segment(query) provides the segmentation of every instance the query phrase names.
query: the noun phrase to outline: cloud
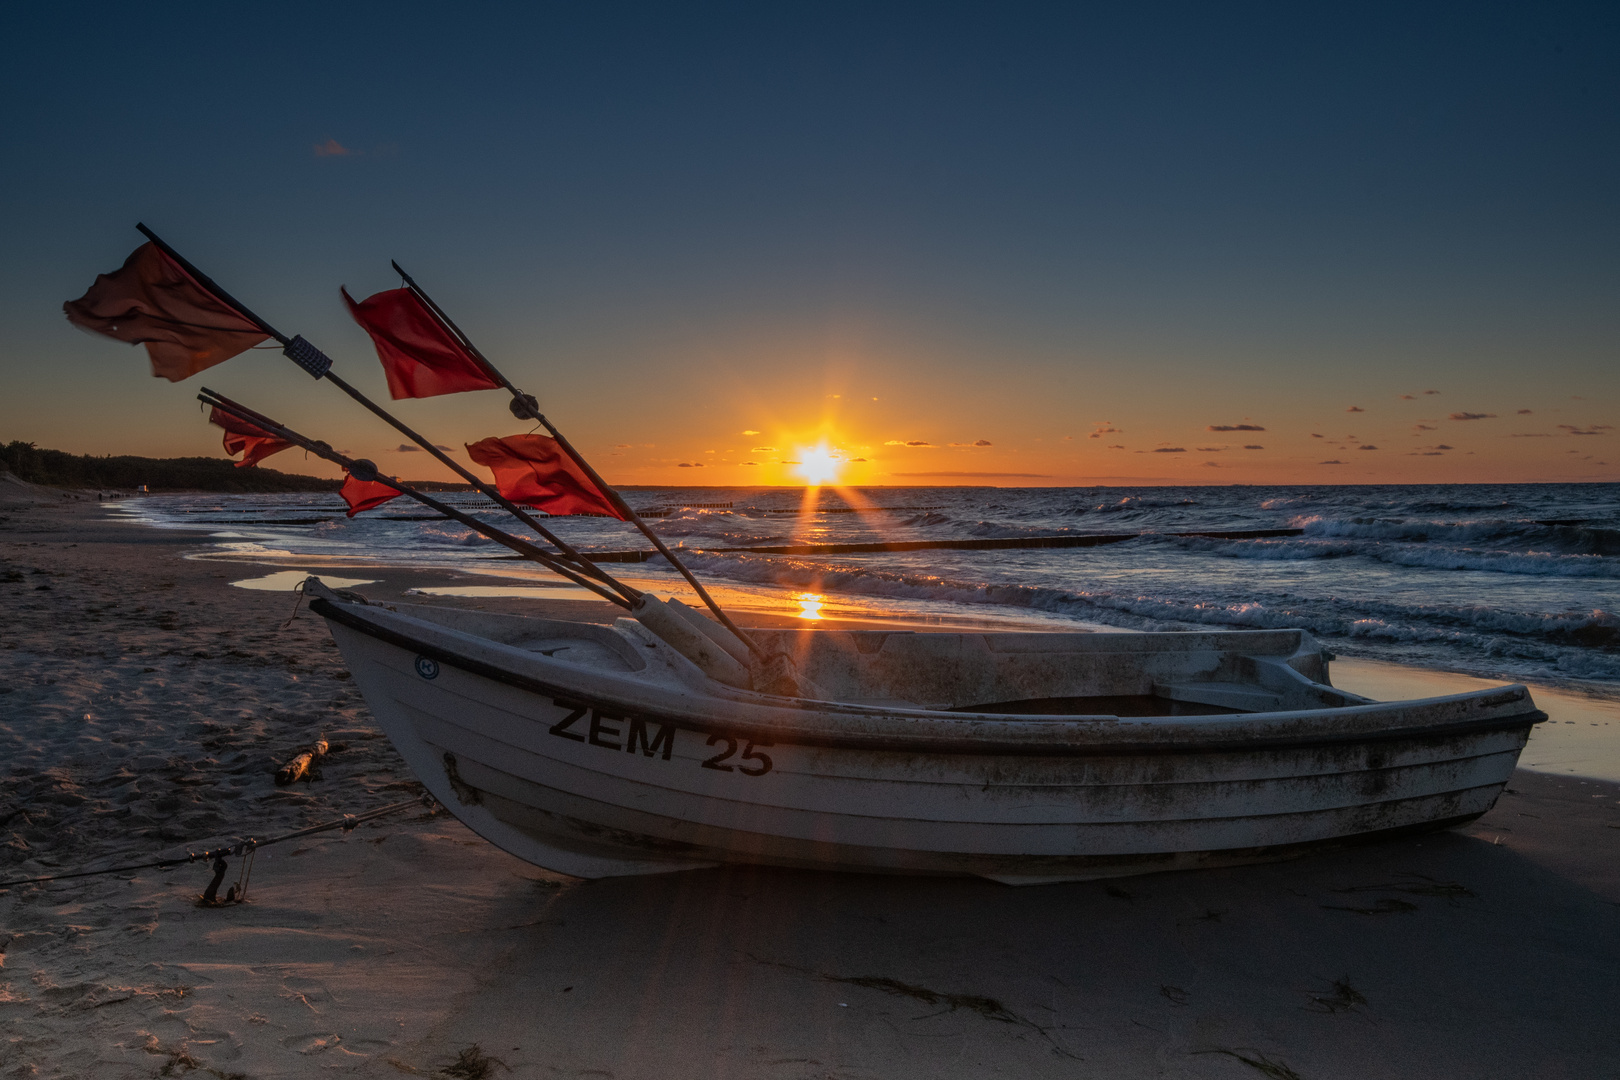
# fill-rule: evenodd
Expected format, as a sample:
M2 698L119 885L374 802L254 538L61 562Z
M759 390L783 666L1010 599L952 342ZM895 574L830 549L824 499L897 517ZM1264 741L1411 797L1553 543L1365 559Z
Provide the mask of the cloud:
M1430 389L1422 392L1425 396L1432 395L1438 395L1440 392L1437 390Z
M1532 415L1532 410L1530 409L1518 409L1516 415Z
M868 460L863 457L849 459L851 463L864 463Z
M1163 447L1152 450L1153 453L1183 453L1187 452L1185 448L1177 447Z
M678 467L688 468L695 467L704 467L704 463L700 462L695 463L681 462Z
M1091 438L1100 438L1105 435L1110 434L1121 434L1126 433L1121 429L1114 427L1110 421L1105 421L1095 427L1093 432L1088 436Z
M1324 465L1341 465L1346 464L1342 461L1334 459L1335 460L1326 460L1318 463Z
M1366 411L1358 406L1353 405L1344 410L1349 413L1360 413Z
M1051 478L1050 474L1019 473L1003 472L974 472L951 471L947 472L899 472L892 474L897 477L916 478Z
M1222 447L1198 447L1194 448L1199 452L1221 452L1226 448Z
M408 444L401 444L397 447L396 452L421 452L419 446Z
M1516 433L1509 436L1515 438L1524 438L1529 437L1533 438L1544 437L1552 437L1547 433Z
M1205 428L1210 432L1233 432L1237 431L1252 432L1262 432L1267 429L1263 426L1245 423L1234 425L1210 425Z
M1419 423L1414 425L1414 433L1425 431L1433 431L1438 429L1435 426Z
M750 452L757 453L766 453L777 452L777 448L764 446L751 448Z
M1122 444L1112 444L1107 448L1114 449L1125 449L1126 447Z
M1496 414L1489 414L1466 412L1455 412L1448 415L1449 419L1455 421L1469 421L1490 418L1496 418Z
M1413 456L1444 456L1442 452L1436 451L1425 451L1421 452L1413 452Z
M315 156L319 157L342 156L352 156L359 153L346 147L336 140L330 138L323 143L315 144L313 148Z
M759 463L751 461L741 462L742 465L747 466L755 466Z
M740 433L745 436L756 436L762 432L755 430L745 430Z
M1416 400L1415 396L1410 394L1402 394L1398 396L1400 400Z
M1599 435L1608 430L1612 429L1611 425L1604 424L1590 425L1584 428L1578 426L1566 424L1559 424L1558 428L1567 432L1568 434L1586 436Z
M977 447L985 447L993 445L989 440L984 439L980 439L975 441L973 445Z
M926 447L932 446L930 442L919 440L888 440L883 444L889 446Z
M1203 463L1203 467L1207 467L1218 468L1219 464L1215 462L1211 461L1207 461Z
M1313 438L1322 439L1326 437L1316 433L1312 433L1311 436Z
M615 444L614 449L620 449L631 448L633 444L624 444Z
M1242 449L1249 450L1263 450L1265 446L1257 444L1246 444Z
M1358 445L1357 449L1363 451L1375 451L1379 449L1376 445L1368 444Z
M1446 444L1437 444L1432 448L1437 451L1448 451L1456 448Z

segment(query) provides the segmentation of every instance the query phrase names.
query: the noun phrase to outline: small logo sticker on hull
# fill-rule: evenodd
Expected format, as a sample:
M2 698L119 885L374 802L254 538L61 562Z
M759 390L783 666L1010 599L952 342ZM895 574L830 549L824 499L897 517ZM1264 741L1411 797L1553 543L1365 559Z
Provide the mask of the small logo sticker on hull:
M439 673L439 666L437 662L425 656L418 656L415 661L415 669L422 678L430 680L435 679Z

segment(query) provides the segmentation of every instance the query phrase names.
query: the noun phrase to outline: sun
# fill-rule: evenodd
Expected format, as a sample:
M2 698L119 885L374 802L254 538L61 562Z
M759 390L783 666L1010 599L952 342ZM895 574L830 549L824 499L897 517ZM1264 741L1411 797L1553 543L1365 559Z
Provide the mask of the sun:
M843 462L824 444L815 448L800 450L797 455L799 461L798 470L805 478L809 486L822 486L836 481Z

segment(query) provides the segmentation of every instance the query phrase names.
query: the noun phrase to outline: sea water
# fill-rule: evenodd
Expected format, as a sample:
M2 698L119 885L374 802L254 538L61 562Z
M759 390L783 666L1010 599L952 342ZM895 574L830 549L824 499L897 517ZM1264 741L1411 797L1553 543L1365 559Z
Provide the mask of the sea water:
M1620 690L1620 484L1428 486L1063 488L629 489L627 498L702 577L785 599L810 596L836 610L928 612L945 619L974 617L1145 630L1304 627L1339 653L1501 679L1549 681ZM295 557L518 574L529 570L495 542L402 499L350 520L336 495L158 496L125 502L125 510L156 526L198 529L224 552L269 562ZM1131 535L1132 539L1093 547L893 551L845 554L772 554L720 549L893 541L953 541L1083 534ZM547 527L584 550L630 550L650 547L631 526L607 518L551 518ZM674 572L658 561L609 569L677 586ZM1300 535L1234 539L1176 534L1299 528ZM478 495L444 496L493 523L505 518Z
M1493 683L1526 681L1552 719L1537 728L1520 763L1541 770L1620 781L1620 485L1539 485L1118 488L627 489L626 498L729 606L790 614L1005 628L1167 630L1303 627L1338 655L1334 684L1382 701L1460 692ZM421 592L589 599L587 594L473 531L401 499L350 520L337 494L272 496L173 495L128 500L118 510L155 527L197 530L205 556L294 568L251 584L286 586L310 570L387 567L458 570L484 575L489 584L423 588ZM962 542L1096 534L1127 539L1098 546L788 554L727 549L908 541ZM607 518L548 519L547 527L583 550L647 550L650 546L630 525ZM658 559L607 567L638 587L696 602L671 567ZM452 493L441 498L494 524L511 521L481 495ZM1295 535L1237 538L1181 534L1298 529Z

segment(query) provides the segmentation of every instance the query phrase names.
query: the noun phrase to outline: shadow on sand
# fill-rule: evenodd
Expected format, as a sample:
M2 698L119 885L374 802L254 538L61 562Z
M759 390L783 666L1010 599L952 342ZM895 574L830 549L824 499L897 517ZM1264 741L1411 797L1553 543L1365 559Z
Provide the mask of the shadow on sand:
M516 1047L545 1074L662 1078L1012 1076L1356 1078L1620 1076L1620 898L1602 865L1585 881L1579 867L1620 855L1620 818L1608 803L1583 805L1597 789L1520 773L1517 789L1471 831L1432 834L1281 864L1020 889L980 881L881 877L738 868L563 886L508 899L534 925L515 929L504 959L438 1029L445 1040Z

